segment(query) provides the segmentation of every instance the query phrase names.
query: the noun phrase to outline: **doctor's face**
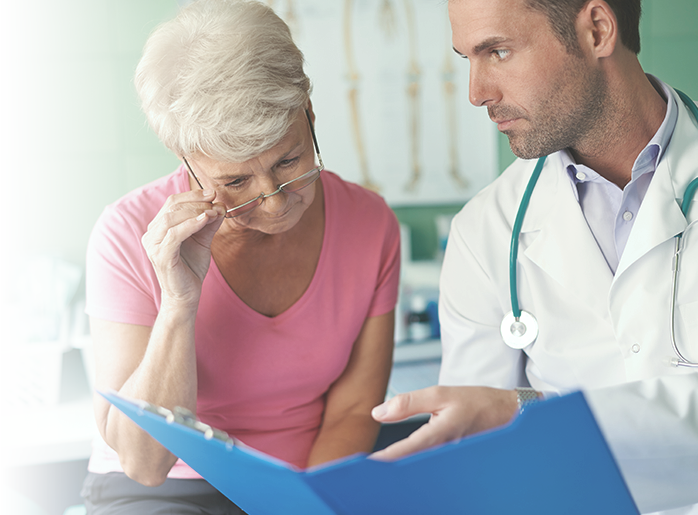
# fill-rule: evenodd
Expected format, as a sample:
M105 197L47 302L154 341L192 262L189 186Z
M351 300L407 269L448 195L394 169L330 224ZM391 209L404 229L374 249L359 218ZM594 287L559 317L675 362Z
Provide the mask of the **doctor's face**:
M570 54L553 32L545 14L526 7L523 0L449 0L449 15L452 27L454 50L470 62L469 99L474 106L487 106L489 116L501 132L507 135L513 152L519 157L529 159L540 157L568 147L575 148L594 127L601 114L606 94L606 84L601 71L592 67L583 56Z

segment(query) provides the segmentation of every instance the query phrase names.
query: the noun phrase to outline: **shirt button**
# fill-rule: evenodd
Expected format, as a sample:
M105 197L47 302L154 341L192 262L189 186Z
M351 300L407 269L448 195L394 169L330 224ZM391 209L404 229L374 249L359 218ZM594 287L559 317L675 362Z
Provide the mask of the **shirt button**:
M631 348L632 352L636 354L640 352L640 345L638 344L633 344Z
M584 172L580 171L576 173L576 177L579 181L583 181L586 179L586 175Z
M622 216L625 221L629 221L632 220L633 216L633 213L629 211L625 211Z

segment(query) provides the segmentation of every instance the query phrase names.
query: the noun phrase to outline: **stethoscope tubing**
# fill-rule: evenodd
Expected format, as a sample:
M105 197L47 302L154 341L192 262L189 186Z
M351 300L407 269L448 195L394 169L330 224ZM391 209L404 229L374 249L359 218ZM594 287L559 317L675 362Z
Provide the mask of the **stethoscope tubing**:
M670 363L676 367L698 368L698 363L692 362L685 357L681 352L678 346L676 338L675 321L675 310L678 292L678 279L680 264L680 256L682 248L684 230L675 237L675 248L672 266L673 270L670 315L671 319L670 330L670 338L672 347L677 357L673 358ZM691 181L685 191L681 206L682 213L687 216L689 208L698 187L698 177ZM694 112L697 122L698 120L698 112Z
M525 190L517 212L512 231L510 246L509 269L510 293L512 311L504 317L501 329L503 338L506 344L512 347L521 349L534 342L538 334L538 325L534 316L527 312L523 313L528 318L534 334L526 334L527 330L526 325L518 324L522 314L518 300L517 281L517 265L519 241L524 218L534 189L541 173L547 156L539 158ZM671 364L676 367L685 367L698 368L698 364L690 361L681 354L676 341L675 324L675 311L678 289L678 275L683 232L676 236L675 253L672 261L673 275L671 295L671 306L670 310L671 320L670 328L671 344L677 357L671 360ZM689 184L684 193L681 205L681 212L686 216L698 188L698 178L694 178ZM694 118L698 124L698 108L692 100L683 92L675 90L678 95L692 113ZM515 325L519 328L523 327L523 332L513 335ZM510 315L516 323L511 324ZM512 334L508 334L509 329Z
M519 239L521 233L523 221L534 189L545 163L547 156L539 158L535 168L526 188L519 207L512 230L512 236L510 244L509 274L510 284L510 292L512 312L517 321L521 315L521 311L518 300L517 285L517 266Z

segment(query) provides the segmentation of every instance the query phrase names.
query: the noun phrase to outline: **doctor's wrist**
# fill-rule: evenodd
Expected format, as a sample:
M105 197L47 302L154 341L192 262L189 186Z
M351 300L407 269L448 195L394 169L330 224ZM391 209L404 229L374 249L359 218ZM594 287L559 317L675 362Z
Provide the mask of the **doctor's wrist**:
M518 411L518 415L524 412L526 408L544 399L543 394L530 387L516 387L515 390L517 399Z

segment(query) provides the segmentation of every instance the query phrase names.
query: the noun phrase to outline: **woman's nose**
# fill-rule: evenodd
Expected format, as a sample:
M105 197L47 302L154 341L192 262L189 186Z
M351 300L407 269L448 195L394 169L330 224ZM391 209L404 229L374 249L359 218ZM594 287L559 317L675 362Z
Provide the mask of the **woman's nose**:
M286 208L288 200L288 194L282 190L275 189L275 191L264 198L261 207L269 213L274 213L283 212Z

